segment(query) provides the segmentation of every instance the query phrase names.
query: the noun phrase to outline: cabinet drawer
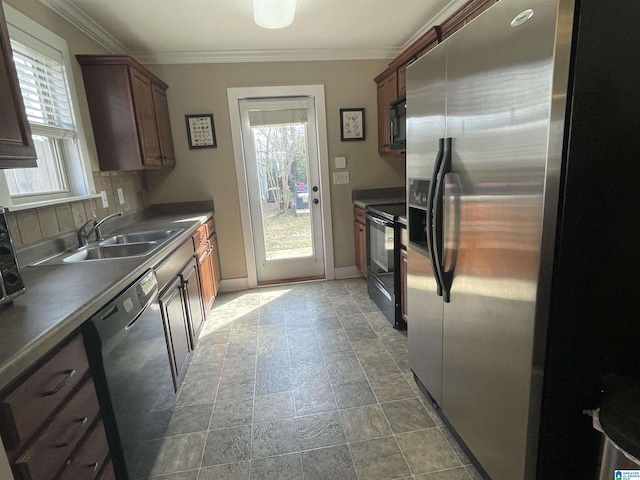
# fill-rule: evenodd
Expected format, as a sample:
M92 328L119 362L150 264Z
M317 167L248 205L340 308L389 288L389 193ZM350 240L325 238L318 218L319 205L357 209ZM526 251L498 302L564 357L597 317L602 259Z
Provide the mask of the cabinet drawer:
M194 248L191 241L187 240L168 258L160 265L154 269L158 280L158 287L160 292L166 287L169 282L173 281L177 274L191 258L194 254Z
M194 250L198 250L200 247L209 237L207 224L203 224L196 230L192 236Z
M82 336L78 335L70 342L63 347L33 373L14 391L0 402L0 413L2 433L6 448L15 448L29 438L45 421L49 416L69 395L80 382L88 370L88 365Z
M16 460L15 465L21 471L23 478L31 480L46 480L54 477L71 453L79 443L81 439L99 414L99 408L93 382L89 378L78 392L74 395L66 406L58 413L49 427L38 437L33 445Z
M208 237L210 237L216 232L214 219L213 217L209 219L208 219L205 224L207 226L208 232Z
M98 473L103 467L109 457L109 449L102 421L100 420L96 424L91 432L74 456L65 463L66 467L62 473L58 480L90 480L97 477Z
M356 206L354 206L354 217L356 221L361 223L366 226L366 214L365 210L360 207Z
M98 480L116 480L115 473L114 471L112 462L110 458L108 458L105 463L103 470L98 478Z

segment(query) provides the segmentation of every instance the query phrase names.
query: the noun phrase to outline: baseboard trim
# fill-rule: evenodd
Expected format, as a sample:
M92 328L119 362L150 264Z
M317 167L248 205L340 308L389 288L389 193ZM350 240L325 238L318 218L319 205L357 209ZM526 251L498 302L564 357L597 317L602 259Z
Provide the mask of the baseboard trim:
M225 279L221 280L219 287L219 292L223 293L230 292L245 290L249 289L249 282L247 276L243 278Z
M350 266L348 267L343 267L335 268L334 272L335 274L335 279L344 279L358 277L362 276L359 270L354 266Z

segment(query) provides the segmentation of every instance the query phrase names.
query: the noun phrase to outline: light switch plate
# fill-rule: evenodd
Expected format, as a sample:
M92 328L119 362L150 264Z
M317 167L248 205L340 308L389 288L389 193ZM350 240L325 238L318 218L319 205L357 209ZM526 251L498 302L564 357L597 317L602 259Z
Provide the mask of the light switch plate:
M349 175L349 171L345 171L343 172L334 172L333 175L333 183L336 184L347 184L350 182Z
M125 201L122 188L117 188L117 192L120 205L125 203Z
M100 191L101 198L102 200L102 204L103 208L108 208L109 204L108 205L108 200L106 191Z
M341 169L347 168L346 167L346 157L336 157L335 160L335 164L336 168Z

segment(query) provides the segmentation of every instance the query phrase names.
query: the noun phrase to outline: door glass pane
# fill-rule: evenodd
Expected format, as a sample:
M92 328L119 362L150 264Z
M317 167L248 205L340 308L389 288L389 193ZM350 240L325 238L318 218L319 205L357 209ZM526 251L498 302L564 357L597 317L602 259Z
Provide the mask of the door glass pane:
M267 261L271 260L313 256L313 242L309 202L309 193L307 145L307 123L291 123L291 124L269 125L252 128L257 163L264 236L263 240L265 248Z

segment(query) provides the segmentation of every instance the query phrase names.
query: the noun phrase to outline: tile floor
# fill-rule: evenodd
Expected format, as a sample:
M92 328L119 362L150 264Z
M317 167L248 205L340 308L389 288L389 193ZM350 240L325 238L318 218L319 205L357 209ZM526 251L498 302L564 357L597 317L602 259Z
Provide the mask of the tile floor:
M219 296L203 331L151 478L159 480L373 480L396 479L434 480L467 480L480 478L437 415L420 393L407 366L407 333L395 331L367 295L365 282L360 278L263 288Z

